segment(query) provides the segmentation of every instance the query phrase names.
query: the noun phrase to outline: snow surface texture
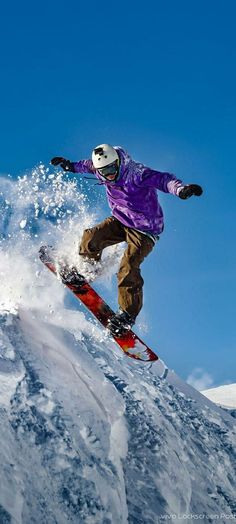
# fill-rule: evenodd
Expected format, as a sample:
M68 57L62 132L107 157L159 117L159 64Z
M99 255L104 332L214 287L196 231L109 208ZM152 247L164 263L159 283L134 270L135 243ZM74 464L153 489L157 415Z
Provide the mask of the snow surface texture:
M181 522L225 523L236 517L235 441L235 419L169 371L167 380L161 380L158 364L149 369L146 363L134 362L124 355L103 329L76 304L70 302L69 293L38 260L37 251L42 243L53 243L69 254L74 263L78 262L77 244L83 228L92 225L96 218L81 190L72 179L62 177L60 172L52 173L40 165L34 172L14 182L9 178L1 180L0 309L0 463L0 523L25 524L95 524L152 524L162 522ZM114 262L110 276L117 270ZM114 252L110 251L103 257L112 256Z

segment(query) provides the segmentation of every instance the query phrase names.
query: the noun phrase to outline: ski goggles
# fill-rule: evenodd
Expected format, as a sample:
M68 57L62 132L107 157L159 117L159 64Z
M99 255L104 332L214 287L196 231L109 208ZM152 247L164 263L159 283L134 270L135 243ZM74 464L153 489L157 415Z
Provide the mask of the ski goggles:
M104 177L106 178L106 177L114 175L118 175L119 168L117 159L114 162L108 165L98 169L99 174Z

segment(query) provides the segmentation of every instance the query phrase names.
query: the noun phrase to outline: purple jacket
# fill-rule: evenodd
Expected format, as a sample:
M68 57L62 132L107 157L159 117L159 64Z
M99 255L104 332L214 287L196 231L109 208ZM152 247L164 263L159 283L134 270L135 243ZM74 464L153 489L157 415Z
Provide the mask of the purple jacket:
M183 187L183 183L172 174L157 171L149 168L131 159L127 152L117 145L116 149L120 159L120 174L118 179L114 182L105 181L94 168L91 160L83 160L73 163L74 171L78 173L93 173L105 186L109 205L112 211L112 215L118 219L123 225L154 235L158 235L162 232L164 227L163 212L158 200L157 189L161 191L178 195L178 191Z

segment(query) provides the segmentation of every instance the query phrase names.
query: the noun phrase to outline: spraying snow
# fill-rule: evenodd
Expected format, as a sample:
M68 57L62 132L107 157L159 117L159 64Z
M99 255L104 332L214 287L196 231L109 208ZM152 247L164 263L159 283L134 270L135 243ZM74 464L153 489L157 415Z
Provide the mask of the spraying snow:
M42 269L41 264L38 259L38 250L41 244L53 244L61 255L67 257L72 264L79 266L78 246L84 229L90 227L98 220L99 208L93 204L89 206L88 197L81 189L78 178L76 179L59 171L51 173L49 169L40 164L29 174L15 180L1 177L0 209L0 275L2 276L0 285L1 301L0 306L2 310L13 311L20 305L25 307L40 306L42 300L50 298L51 301L61 303L64 293ZM106 268L106 281L108 282L116 270L122 247L117 248L108 248L104 253L104 264ZM43 298L39 291L43 287L48 289ZM106 264L107 259L113 263Z

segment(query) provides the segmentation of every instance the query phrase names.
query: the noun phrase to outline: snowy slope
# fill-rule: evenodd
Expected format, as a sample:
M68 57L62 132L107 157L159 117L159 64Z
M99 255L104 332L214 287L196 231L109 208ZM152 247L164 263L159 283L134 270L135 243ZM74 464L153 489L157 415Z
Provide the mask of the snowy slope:
M59 177L51 178L42 166L23 181L3 180L2 233L0 256L0 418L0 463L0 522L19 524L112 523L151 524L161 522L193 522L226 522L236 517L235 488L235 419L169 371L166 381L160 378L160 369L156 363L150 370L145 363L134 362L125 356L103 330L86 315L83 310L70 301L68 292L37 260L37 250L40 244L51 239L69 250L76 242L79 224L88 225L92 215L87 210L86 200L70 180L63 184ZM9 195L9 183L12 202L5 203L4 190ZM77 207L72 207L77 196ZM73 256L76 261L76 247Z
M221 386L214 388L208 389L201 392L205 395L205 396L217 404L221 405L223 407L231 409L236 409L236 384L230 384L228 385Z

